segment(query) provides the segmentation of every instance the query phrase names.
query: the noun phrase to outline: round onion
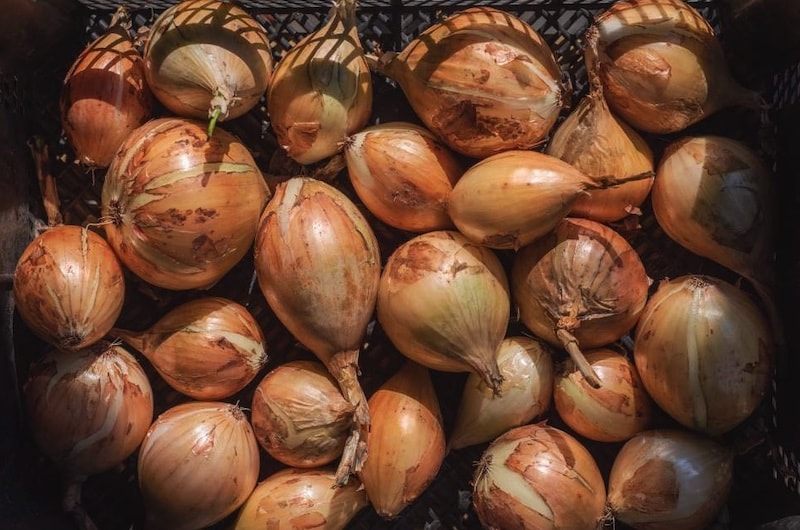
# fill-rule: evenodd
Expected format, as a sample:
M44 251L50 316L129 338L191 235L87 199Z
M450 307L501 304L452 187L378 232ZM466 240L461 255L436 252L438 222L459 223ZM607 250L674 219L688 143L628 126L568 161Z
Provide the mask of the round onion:
M71 225L59 225L50 228L35 237L22 253L15 268L13 288L17 312L35 334L60 349L77 350L95 343L108 333L121 313L125 294L125 284L122 268L114 252L105 239L90 229Z

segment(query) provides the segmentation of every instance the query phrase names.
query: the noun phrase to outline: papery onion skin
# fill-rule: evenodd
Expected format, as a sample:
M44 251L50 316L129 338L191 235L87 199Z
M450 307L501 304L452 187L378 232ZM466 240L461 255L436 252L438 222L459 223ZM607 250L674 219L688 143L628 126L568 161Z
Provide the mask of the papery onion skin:
M124 340L144 355L153 365L164 380L174 389L197 400L220 400L231 396L245 388L256 376L268 361L265 339L257 321L247 308L229 299L222 297L204 296L178 305L159 318L157 322L142 332L135 332L118 328L112 329L112 334Z
M525 530L592 529L600 528L604 512L606 493L604 479L592 454L576 438L562 430L542 424L531 424L512 429L494 440L484 452L476 468L473 480L473 505L483 528L510 530Z
M555 378L553 397L556 411L565 424L578 434L591 440L603 442L618 442L625 441L650 426L654 413L654 406L641 381L633 361L610 348L601 348L585 352L585 357L601 381L601 388L594 388L584 378L571 359L567 359L559 369Z
M90 229L72 225L57 225L46 230L33 239L20 256L15 269L13 290L17 312L34 333L46 341L61 349L78 350L99 341L112 327L121 313L125 295L125 284L122 267L112 248L102 236Z
M447 211L447 201L454 185L465 170L462 163L453 152L430 131L421 126L406 122L388 122L368 127L350 136L345 143L344 151L349 179L357 195L371 213L388 225L403 230L421 233L430 231L455 228Z
M145 80L143 59L136 49L125 24L130 18L123 7L115 16L106 32L88 44L75 60L66 74L60 97L60 111L63 130L68 141L76 155L77 161L87 168L106 168L110 163L117 149L130 133L149 119L153 110L153 96Z
M251 249L261 213L270 195L266 182L247 147L235 136L219 128L212 138L207 138L204 124L183 118L168 117L152 120L135 130L120 147L106 174L102 192L102 215L110 221L104 224L106 236L121 261L139 278L155 286L173 290L209 289L232 269Z
M364 490L358 478L353 478L345 485L334 489L335 470L324 467L312 469L287 468L274 473L259 483L241 508L230 530L261 530L268 528L275 530L313 529L318 530L339 530L345 528L352 519L369 504Z
M352 422L354 407L342 396L337 383L322 363L308 360L297 360L284 363L273 369L263 378L254 391L251 408L251 419L255 435L261 447L271 456L284 464L298 468L312 468L329 464L341 456Z
M146 527L155 530L193 530L210 526L232 513L244 503L255 487L258 479L260 460L258 445L249 422L243 411L236 405L220 402L188 402L171 407L161 414L149 428L141 446L138 461L138 482L145 509Z
M689 275L663 280L648 301L637 327L634 342L634 361L648 394L668 414L684 426L711 435L726 433L747 419L764 399L769 387L775 362L775 344L768 321L760 308L747 293L721 279L703 275Z
M399 53L390 52L379 58L378 71L396 81L405 94L415 112L425 125L455 151L474 158L484 158L505 150L533 148L545 138L570 96L569 89L562 84L562 74L551 49L543 38L526 22L507 12L486 6L463 9L425 30Z
M503 340L496 353L498 367L504 380L501 389L501 396L496 396L474 371L467 378L459 403L454 425L448 438L448 448L454 450L477 444L490 442L511 428L523 425L545 414L550 408L552 400L555 370L550 347L540 340L525 336L512 336Z
M477 372L495 394L500 392L503 378L497 366L495 352L504 338L510 314L510 303L507 278L500 260L490 249L471 243L457 231L435 231L418 235L399 246L388 259L381 276L377 302L377 319L393 344L403 355L431 369L453 372Z
M608 481L608 506L615 519L637 530L702 530L708 528L725 504L733 483L733 452L712 439L695 433L673 429L644 430L625 443L613 462Z
M120 345L101 341L87 348L72 352L52 350L32 366L23 389L26 418L37 446L66 476L76 479L107 471L122 463L138 449L152 421L154 402L150 383L143 369L132 355Z

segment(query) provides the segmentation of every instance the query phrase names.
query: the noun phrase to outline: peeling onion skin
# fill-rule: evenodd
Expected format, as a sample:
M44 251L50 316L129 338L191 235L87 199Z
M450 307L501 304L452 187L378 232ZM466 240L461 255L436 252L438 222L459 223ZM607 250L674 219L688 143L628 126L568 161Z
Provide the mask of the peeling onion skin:
M255 435L262 448L271 456L284 464L298 468L311 468L329 464L341 456L353 419L354 407L342 395L337 383L322 363L308 360L297 360L284 363L271 370L259 383L253 395L251 410L251 419Z
M52 350L32 366L23 389L23 397L27 421L37 446L67 476L75 479L107 471L122 463L138 449L153 419L153 393L147 376L135 358L120 345L101 341L85 349L71 352Z
M259 449L250 424L242 409L229 403L196 401L176 405L162 413L149 428L141 446L138 461L138 483L145 509L145 527L151 530L194 530L207 527L221 520L236 510L245 502L256 486L260 467Z
M614 518L636 530L704 530L713 522L726 502L733 483L733 451L708 437L688 431L669 429L643 430L625 443L616 456L609 475L608 488L608 506Z
M775 342L766 316L748 294L724 280L708 276L689 275L662 281L648 302L637 326L634 342L634 361L648 394L668 414L684 426L709 435L721 435L739 425L753 413L768 392L775 362Z
M512 429L494 440L484 452L476 468L473 480L473 504L482 526L488 530L593 530L601 528L605 509L606 493L604 479L591 453L573 436L557 428L541 424L531 424Z
M585 357L601 381L601 389L593 388L584 378L571 359L566 359L557 372L554 388L554 402L556 410L565 424L578 434L591 440L603 442L622 442L650 426L653 416L653 404L643 385L633 362L626 357L609 348L601 348L585 352Z
M32 240L19 257L15 270L13 289L17 312L36 335L59 349L78 350L94 344L107 334L120 316L125 296L125 283L122 267L112 248L102 236L90 229L72 225L58 225L47 229Z
M335 477L335 470L326 467L311 469L287 468L274 473L260 482L240 510L230 530L293 530L297 529L332 530L343 530L353 518L369 504L363 487L357 478L351 478L347 485L336 488L332 487Z

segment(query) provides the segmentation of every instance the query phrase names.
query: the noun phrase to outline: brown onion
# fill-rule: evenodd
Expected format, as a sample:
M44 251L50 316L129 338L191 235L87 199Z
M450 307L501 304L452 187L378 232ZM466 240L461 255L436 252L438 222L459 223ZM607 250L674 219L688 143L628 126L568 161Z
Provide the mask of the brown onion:
M435 231L419 235L399 246L388 259L381 276L377 304L377 319L393 344L403 355L431 369L453 372L476 371L495 395L501 393L503 379L494 354L505 336L510 313L510 302L506 274L499 259L490 249L473 244L457 231Z
M387 380L369 399L369 406L372 423L368 438L368 457L359 475L371 505L383 519L393 519L423 493L437 475L445 457L445 436L438 398L433 386L428 369L412 361L405 361L400 370Z
M599 528L603 517L606 494L604 479L592 454L575 438L562 430L542 424L531 424L512 429L493 441L484 452L476 468L473 481L473 504L483 528L494 528L506 530L526 530L591 529Z
M653 417L654 407L651 399L644 387L633 362L623 355L609 348L600 348L585 352L587 362L599 379L602 387L595 388L588 384L571 359L567 359L558 369L555 380L553 397L556 411L565 424L578 434L588 439L603 442L620 442L649 427Z
M689 275L662 281L648 301L637 326L634 342L634 360L647 392L662 409L684 426L712 435L718 435L729 431L750 416L762 401L769 387L775 362L775 344L768 321L760 308L750 296L740 289L718 278L698 275Z
M125 140L108 169L102 191L102 214L107 219L104 228L109 241L122 262L141 279L156 286L174 290L203 289L213 286L250 251L256 232L259 216L269 197L270 192L260 171L248 149L238 138L220 129L209 139L202 124L181 118L154 119L136 130Z
M138 464L138 482L145 509L145 527L154 530L193 530L210 526L232 513L244 503L256 486L260 465L258 445L249 422L242 409L235 405L218 402L190 402L173 406L161 414L149 428L140 449Z
M147 329L139 332L115 328L110 332L135 348L147 358L166 382L177 391L198 400L218 400L232 396L249 384L266 364L267 358L265 339L257 321L247 308L231 300L221 297L201 297L181 304L172 309Z
M259 383L253 395L251 409L251 419L255 435L261 447L271 456L284 464L299 468L310 468L328 464L341 456L353 421L354 407L342 395L337 383L322 363L308 360L288 361L272 370Z
M65 135L77 157L78 162L89 168L106 168L110 163L116 151L130 133L149 119L153 108L153 97L144 77L144 63L129 33L130 17L125 7L119 7L105 32L87 45L75 60L66 75L60 97L60 113Z
M520 321L535 335L554 345L565 348L589 384L600 388L601 382L580 351L605 346L618 340L635 326L646 303L650 281L640 258L635 249L618 233L606 225L586 219L565 218L553 232L520 250L514 258L511 275L512 294L519 308Z
M88 228L71 225L56 225L36 236L21 254L15 268L13 288L17 312L35 334L60 349L77 350L99 341L112 327L121 313L125 294L125 284L122 268L112 249L103 237Z
M350 473L359 469L366 454L366 433L369 423L367 401L358 379L358 356L375 308L381 262L377 240L365 217L348 197L330 184L308 177L294 177L278 185L261 218L255 243L255 267L258 283L267 302L278 318L296 338L322 361L337 381L344 396L354 406L353 429L340 462L337 483L344 484Z
M334 489L335 469L324 468L302 469L288 468L275 472L258 484L239 512L230 530L256 530L288 528L292 529L337 530L343 529L368 503L364 488L357 478L353 478L345 485Z
M638 530L702 530L708 528L725 504L733 483L733 452L710 438L681 430L661 429L640 432L624 444L613 462L608 481L608 506L614 519Z
M416 232L422 232L454 228L447 211L447 201L453 186L464 171L462 163L451 150L426 128L407 122L389 122L370 126L346 139L344 151L349 179L356 193L367 209L383 222L398 229Z

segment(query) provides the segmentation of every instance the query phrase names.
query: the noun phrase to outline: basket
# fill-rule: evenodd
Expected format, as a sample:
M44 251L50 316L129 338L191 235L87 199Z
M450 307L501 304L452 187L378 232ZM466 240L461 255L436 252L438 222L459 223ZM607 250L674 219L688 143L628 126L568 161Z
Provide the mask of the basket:
M119 2L108 0L80 0L71 11L72 27L62 46L45 56L32 74L0 77L0 110L16 119L17 129L10 135L20 146L31 137L42 138L49 151L48 168L56 178L64 223L83 224L98 217L102 173L88 174L71 162L71 154L61 134L57 101L63 75L82 48L105 30ZM749 449L737 458L737 478L726 510L718 517L717 528L750 529L757 523L800 512L800 462L794 451L800 448L800 413L795 406L799 392L791 382L791 374L800 374L800 362L789 359L775 378L773 392L751 419L727 437ZM596 15L612 4L613 0L474 0L360 0L357 26L367 51L399 50L430 25L447 14L474 5L491 5L515 14L535 28L550 45L573 89L574 103L586 92L586 77L582 59L582 36ZM771 105L761 116L730 108L681 133L719 133L745 141L773 164L782 190L780 209L784 227L791 226L789 217L800 197L792 179L792 168L800 167L800 156L792 142L800 136L800 66L794 65L765 79L757 78ZM70 519L60 511L61 486L57 472L34 448L24 428L9 429L11 440L5 441L17 457L0 467L0 520L10 521L10 530L73 528ZM398 518L387 522L367 507L349 524L349 529L480 529L470 503L472 474L485 444L450 452L432 485ZM141 529L143 509L136 482L135 454L119 469L88 478L83 487L83 506L101 530ZM265 331L270 359L267 370L291 358L313 358L277 320L252 282L253 262L246 258L207 294L221 294L248 306ZM325 20L331 3L324 0L245 0L238 2L266 27L276 59ZM713 274L736 282L731 273L684 250L663 235L645 203L640 227L623 232L643 257L649 276L655 280L688 272ZM302 170L279 156L264 115L257 110L220 126L244 139L267 178L280 179ZM144 329L168 309L197 294L163 291L130 277L119 328ZM368 336L361 354L362 385L368 396L403 362L376 324ZM396 120L417 121L397 86L376 75L376 121ZM451 427L466 374L432 373L447 430ZM781 306L789 308L800 293L800 243L792 242L781 256L781 275L791 287L782 291ZM12 322L18 377L23 378L27 364L46 348L16 317ZM149 25L161 10L176 2L169 0L124 0L137 26ZM301 169L332 182L358 202L342 173L341 160ZM156 395L156 414L186 399L170 389L144 361ZM410 236L373 220L384 257ZM689 0L719 30L723 45L726 34L718 0ZM606 477L618 445L586 442ZM800 342L800 316L785 310L790 345ZM656 155L678 135L646 136ZM263 453L262 478L282 467ZM230 400L247 404L260 376L252 384ZM18 169L34 176L30 159ZM555 414L547 421L567 430ZM230 523L230 517L212 528L220 530ZM34 181L26 190L34 195L39 192ZM510 331L521 329L518 322L511 322ZM12 393L5 392L0 399L13 400ZM34 199L34 213L43 216Z

